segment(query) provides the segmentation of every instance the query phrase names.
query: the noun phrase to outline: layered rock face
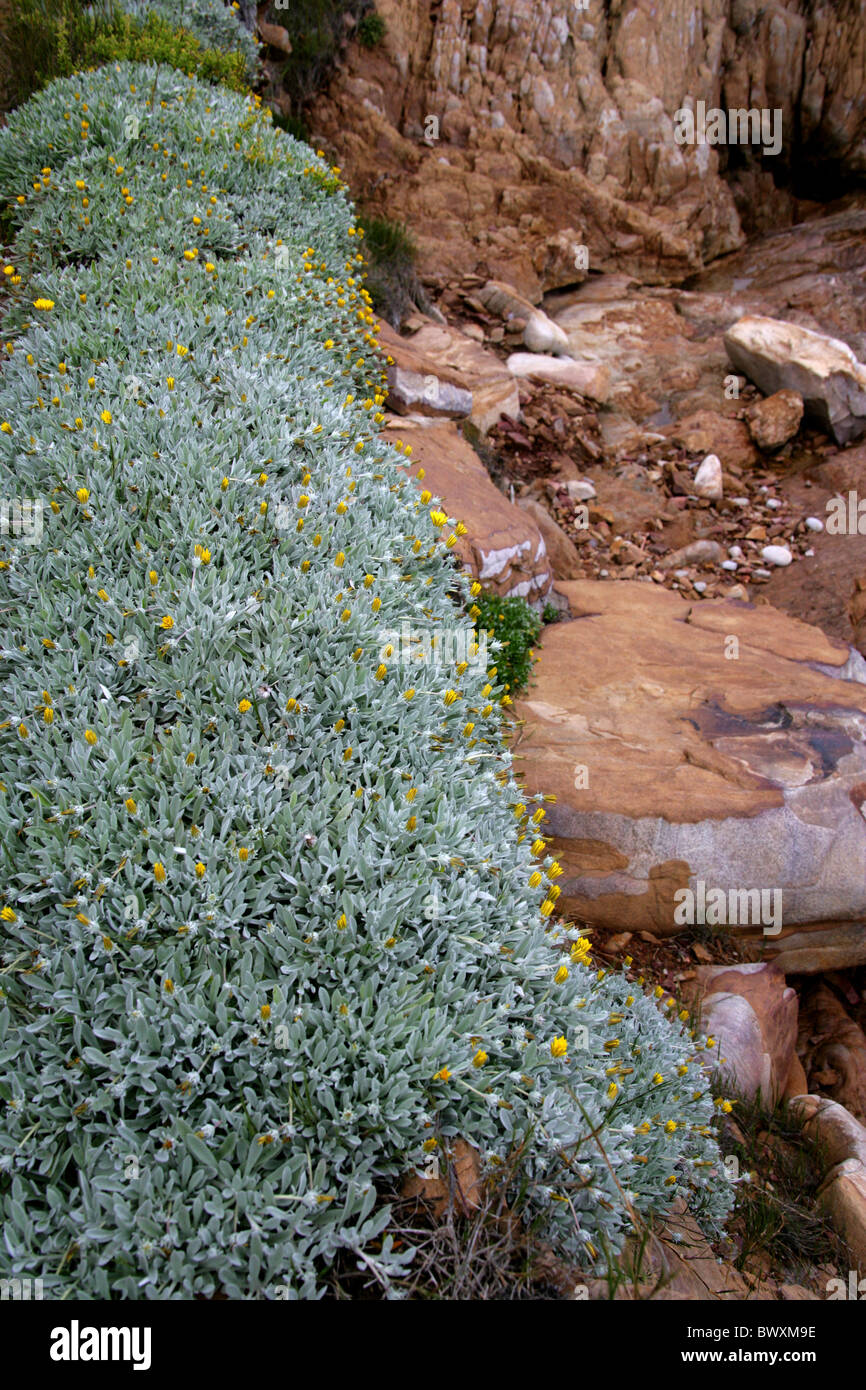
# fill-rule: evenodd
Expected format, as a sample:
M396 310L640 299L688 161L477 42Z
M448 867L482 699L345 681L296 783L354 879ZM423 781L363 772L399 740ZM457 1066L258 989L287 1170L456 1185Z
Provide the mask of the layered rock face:
M425 280L443 285L468 272L505 280L535 304L545 290L579 282L590 268L628 270L647 282L676 279L743 244L745 230L782 225L795 217L794 199L782 189L791 171L817 171L806 194L833 192L817 182L829 173L838 183L866 174L866 33L858 0L816 5L805 0L705 0L699 7L690 0L471 0L378 0L388 31L383 44L370 52L351 44L344 64L310 114L310 132L333 148L360 202L406 220L419 238ZM680 144L675 138L677 110L702 102L709 109L760 109L781 113L780 153L762 155L760 145Z

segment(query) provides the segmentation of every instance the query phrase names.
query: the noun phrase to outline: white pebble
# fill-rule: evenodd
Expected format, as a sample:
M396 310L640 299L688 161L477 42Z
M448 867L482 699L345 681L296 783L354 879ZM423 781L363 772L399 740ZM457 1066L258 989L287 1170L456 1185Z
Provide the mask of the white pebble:
M772 498L768 498L765 505L770 509L777 509L781 508L782 504L780 500L774 497Z
M698 580L694 582L693 587L697 592L702 593L706 591L707 587L707 582Z
M738 569L738 562L730 559L722 562L721 568L732 573Z
M730 546L728 552L730 557L737 560L742 559L744 553L741 547L737 544Z
M787 547L778 545L769 545L762 548L761 553L762 558L768 563L780 567L788 566L792 562L793 556L791 552Z
M771 577L771 571L761 568L756 568L753 573L753 577L764 579L767 579Z
M824 527L824 524L822 520L814 516L810 516L805 519L805 525L808 530L815 532L823 531Z
M700 497L711 500L720 500L723 495L722 465L717 455L708 454L698 468L694 478L693 485L695 494Z

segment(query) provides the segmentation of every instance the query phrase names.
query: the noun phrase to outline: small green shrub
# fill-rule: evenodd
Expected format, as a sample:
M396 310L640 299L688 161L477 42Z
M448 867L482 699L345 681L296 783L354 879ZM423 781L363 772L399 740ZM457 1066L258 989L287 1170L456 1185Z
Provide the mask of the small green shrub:
M366 250L375 261L381 262L388 261L404 264L411 264L416 257L417 247L410 229L404 224L384 218L361 218L361 224L364 229Z
M364 233L364 249L367 257L366 278L374 307L394 326L398 326L405 315L418 302L421 289L415 270L417 247L411 231L405 224L378 217L370 218L361 216L359 223Z
M497 683L510 697L526 688L531 671L535 645L539 640L543 620L525 599L518 597L501 598L487 592L475 600L480 611L476 621L478 632L486 632L496 645L493 651L497 669Z
M55 77L67 75L85 65L84 55L97 34L109 31L113 10L101 0L91 7L82 6L77 0L17 0L3 15L3 37L7 51L15 55L9 71L8 96L11 105L16 106Z
M274 126L286 132L298 140L306 143L309 139L309 132L303 118L289 115L273 110L272 118Z
M387 27L385 21L377 12L373 11L364 15L358 24L357 31L359 43L367 49L372 49L382 42L387 32Z
M748 1269L751 1261L771 1260L771 1269L786 1280L798 1280L819 1265L844 1268L850 1257L827 1215L822 1212L816 1198L827 1168L826 1153L803 1135L804 1119L784 1100L770 1107L761 1100L738 1096L733 1097L735 1125L724 1124L719 1138L726 1165L735 1164L744 1176L737 1188L737 1198L730 1229L739 1246L736 1267Z
M163 62L209 81L221 82L240 92L255 72L257 46L233 13L218 0L191 0L181 9L170 0L99 0L85 7L76 0L18 0L5 21L5 40L15 55L10 82L10 99L15 106L51 80L107 62L124 61Z

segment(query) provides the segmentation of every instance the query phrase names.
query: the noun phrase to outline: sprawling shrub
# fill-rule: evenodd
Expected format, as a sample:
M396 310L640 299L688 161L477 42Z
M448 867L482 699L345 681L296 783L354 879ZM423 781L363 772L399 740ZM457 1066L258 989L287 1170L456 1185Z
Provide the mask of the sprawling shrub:
M336 171L269 123L254 100L200 86L170 69L122 65L51 84L0 131L0 191L18 228L14 254L4 271L6 360L0 384L0 497L9 500L2 546L0 881L0 1198L4 1218L3 1273L43 1277L48 1297L315 1296L337 1253L353 1252L384 1280L397 1261L376 1190L462 1134L492 1169L521 1145L529 1214L544 1214L554 1238L590 1266L619 1245L634 1213L661 1211L680 1190L709 1221L724 1215L729 1195L710 1128L714 1105L697 1043L664 1002L590 965L586 940L555 920L559 870L512 778L487 672L476 658L402 665L384 635L402 624L472 632L469 581L453 565L453 524L400 468L400 453L377 439L383 393L352 208Z
M240 21L237 4L229 6L222 0L116 0L122 10L143 23L152 15L157 15L172 26L173 30L186 29L205 49L240 54L243 58L246 75L250 80L258 67L258 45L253 37Z

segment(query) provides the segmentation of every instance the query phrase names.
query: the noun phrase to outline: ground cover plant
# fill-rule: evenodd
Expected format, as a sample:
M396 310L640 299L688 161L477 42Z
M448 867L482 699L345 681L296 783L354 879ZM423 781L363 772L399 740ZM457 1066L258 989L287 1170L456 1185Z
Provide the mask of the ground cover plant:
M602 1269L635 1223L683 1194L712 1228L731 1201L711 1126L718 1107L703 1064L705 1049L663 994L592 966L588 941L557 917L560 870L543 842L543 806L524 805L502 737L494 666L402 663L383 635L403 624L475 635L476 597L453 559L458 525L400 466L408 450L379 441L384 390L355 217L338 169L273 125L258 103L162 67L120 64L54 82L13 115L0 136L0 193L16 239L6 264L0 414L0 497L19 500L0 540L0 845L0 1191L3 1276L42 1277L46 1297L316 1297L333 1262L354 1259L386 1287L412 1253L394 1247L380 1194L463 1136L492 1173L520 1152L514 1207L584 1267Z

